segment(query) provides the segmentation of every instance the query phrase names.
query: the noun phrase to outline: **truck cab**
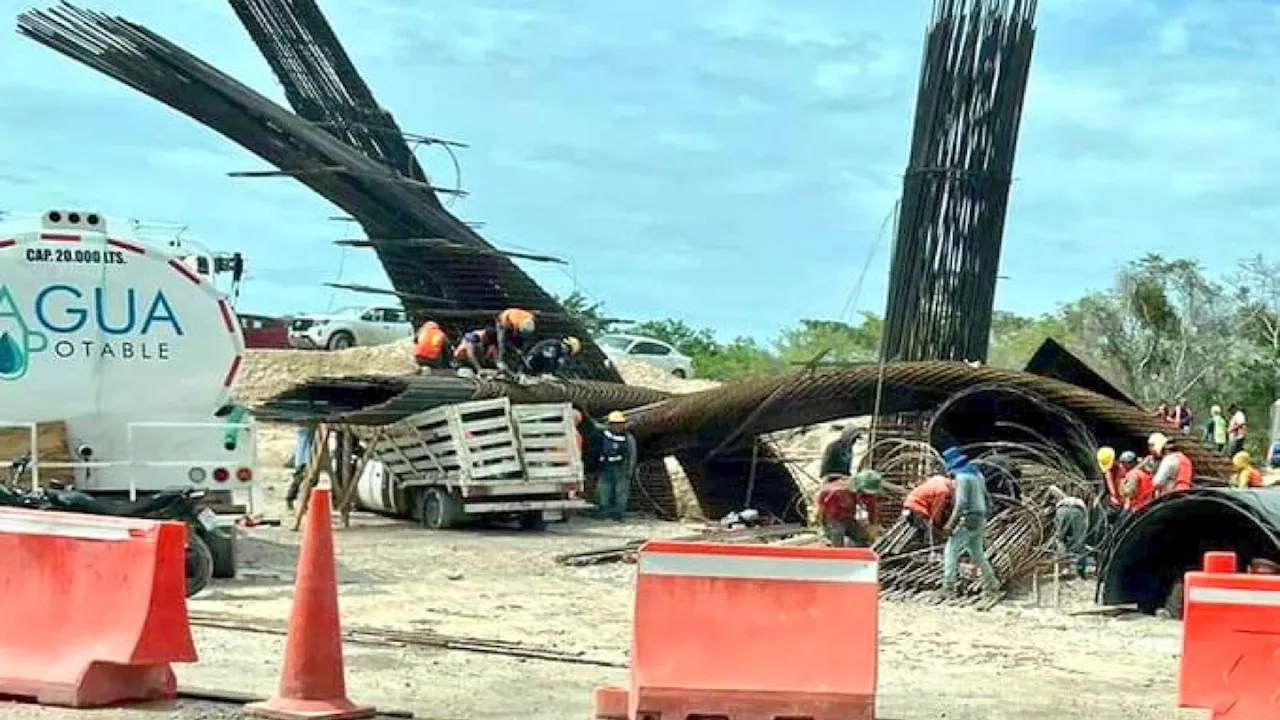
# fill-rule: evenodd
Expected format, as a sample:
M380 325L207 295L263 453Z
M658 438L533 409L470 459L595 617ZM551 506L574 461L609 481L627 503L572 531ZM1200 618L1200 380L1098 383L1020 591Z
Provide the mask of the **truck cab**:
M45 212L38 221L0 235L0 430L30 433L30 482L41 484L41 471L67 473L77 489L93 494L130 498L189 485L208 489L210 500L222 509L235 511L256 506L256 425L235 401L233 389L243 362L244 340L229 300L203 276L173 254L133 238L126 223L111 222L99 212L62 209ZM68 460L40 459L40 430L53 423L65 429ZM227 555L234 564L234 548L213 548L219 576L228 576Z

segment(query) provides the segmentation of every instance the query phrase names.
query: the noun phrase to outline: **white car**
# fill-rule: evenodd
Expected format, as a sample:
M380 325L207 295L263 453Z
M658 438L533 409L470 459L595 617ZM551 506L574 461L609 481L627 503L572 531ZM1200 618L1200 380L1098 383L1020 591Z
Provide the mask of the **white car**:
M379 345L413 337L414 329L403 309L391 307L352 307L339 310L333 314L296 316L289 324L289 344L294 348L338 350L358 346L368 346Z
M692 378L694 374L691 358L682 354L670 344L654 338L621 334L608 334L600 337L595 341L609 359L623 357L659 368L679 378Z

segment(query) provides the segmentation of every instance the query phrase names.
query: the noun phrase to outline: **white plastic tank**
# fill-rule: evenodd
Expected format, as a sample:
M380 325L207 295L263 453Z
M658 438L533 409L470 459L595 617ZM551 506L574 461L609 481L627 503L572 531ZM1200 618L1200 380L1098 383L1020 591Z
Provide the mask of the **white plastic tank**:
M357 482L357 498L360 509L380 514L398 517L409 517L408 508L403 506L402 498L404 494L397 491L394 480L384 463L371 459L365 465Z

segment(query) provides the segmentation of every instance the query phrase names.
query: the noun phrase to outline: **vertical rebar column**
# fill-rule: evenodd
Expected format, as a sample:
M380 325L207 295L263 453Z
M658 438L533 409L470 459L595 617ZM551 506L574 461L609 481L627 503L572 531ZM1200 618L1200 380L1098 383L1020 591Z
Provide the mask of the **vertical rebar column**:
M886 360L986 360L1005 216L1022 106L1034 42L1036 0L936 0L926 36L910 156L906 172L890 275L882 356Z

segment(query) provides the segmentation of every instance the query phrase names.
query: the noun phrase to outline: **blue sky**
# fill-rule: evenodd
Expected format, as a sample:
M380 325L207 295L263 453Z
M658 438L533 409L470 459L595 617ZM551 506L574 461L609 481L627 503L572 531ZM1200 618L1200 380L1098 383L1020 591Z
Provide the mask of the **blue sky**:
M891 239L881 232L900 190L929 1L737 0L623 2L619 0L470 0L450 3L401 0L329 0L321 5L374 92L407 131L464 141L461 183L471 194L451 207L501 248L533 250L571 260L571 269L525 265L551 292L583 291L628 319L675 316L723 335L769 336L800 317L838 318L847 306L882 313ZM1107 282L1123 261L1150 251L1195 258L1221 272L1246 255L1270 251L1279 222L1280 3L1270 0L1044 0L1012 191L997 307L1023 313L1043 312ZM24 211L77 206L116 216L187 225L187 235L217 249L242 249L250 265L240 308L260 312L312 311L369 300L322 287L328 281L387 286L370 251L334 247L331 241L357 233L357 226L326 220L339 211L289 179L228 179L226 172L266 168L260 159L176 112L12 32L0 37L0 209ZM84 2L142 23L283 104L283 93L229 8L216 0ZM456 183L447 157L428 149L419 154L440 186ZM33 3L0 0L9 22ZM870 256L865 284L854 288Z

